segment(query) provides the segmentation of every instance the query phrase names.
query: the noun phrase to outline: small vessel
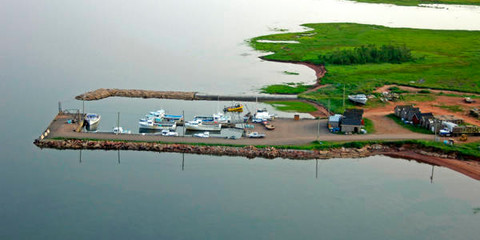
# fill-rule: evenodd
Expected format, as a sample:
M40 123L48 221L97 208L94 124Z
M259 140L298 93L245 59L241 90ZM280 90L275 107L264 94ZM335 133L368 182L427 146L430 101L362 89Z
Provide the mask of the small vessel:
M247 137L252 138L264 138L266 135L262 133L254 132L252 132L248 134Z
M213 120L219 123L226 124L224 123L229 123L231 122L231 118L230 116L226 116L224 113L218 112L218 113L211 115L213 116Z
M264 125L267 130L274 130L275 129L274 125L270 124L266 124Z
M262 109L257 109L257 110L253 117L252 121L261 123L262 122L264 121L273 119L275 116L274 114L270 114L267 110L266 108Z
M113 133L116 134L131 134L131 131L130 130L126 130L121 127L114 127L113 129Z
M222 124L214 122L215 121L202 121L201 119L197 119L195 120L186 122L185 125L186 130L201 131L221 131L221 128Z
M192 136L196 137L203 138L208 138L209 136L209 132L208 131L201 133L197 133Z
M366 95L364 94L358 94L356 95L350 95L349 94L348 99L351 101L355 103L359 103L365 105L368 99Z
M159 117L156 117L152 119L140 119L139 124L140 131L141 130L165 130L163 129L170 130L175 130L176 128L176 122L166 121Z
M237 103L232 106L227 106L224 108L224 112L243 112L243 105L238 103Z
M87 113L85 117L84 123L85 121L85 127L87 131L96 131L100 121L101 117L101 116L95 113Z
M183 115L175 115L165 114L163 117L164 120L167 121L175 122L178 123L176 124L183 123L184 120Z
M178 136L178 133L177 132L164 129L163 131L162 129L161 135L164 136L170 137L173 136Z

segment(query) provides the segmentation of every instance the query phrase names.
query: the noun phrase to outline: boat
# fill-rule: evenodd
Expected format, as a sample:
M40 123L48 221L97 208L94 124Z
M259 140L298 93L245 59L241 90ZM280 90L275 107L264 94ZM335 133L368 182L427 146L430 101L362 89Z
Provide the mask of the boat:
M162 129L161 135L164 136L170 137L173 136L178 136L178 133L177 132L164 129L163 131Z
M254 132L252 132L248 134L247 137L252 138L264 138L266 135L262 133Z
M176 122L166 121L159 117L154 117L156 118L148 119L140 119L139 124L140 131L141 130L175 130L176 128Z
M266 108L262 109L257 109L257 110L253 117L252 121L260 123L267 120L272 120L275 116L274 114L270 114L267 110Z
M193 135L194 137L205 138L209 138L209 132L207 131L202 133L197 133Z
M126 130L121 127L114 127L113 129L113 133L116 134L131 134L131 131L130 130Z
M201 131L221 131L221 128L222 124L214 122L215 121L202 121L201 119L197 119L195 120L186 122L185 125L186 130Z
M175 122L178 123L176 124L183 123L184 120L183 115L175 115L165 114L163 117L164 120L167 121Z
M274 125L270 124L266 124L264 125L267 130L274 130L275 129Z
M364 94L358 94L356 95L350 95L349 94L348 99L351 101L355 103L359 103L365 105L368 99L366 95Z
M98 127L99 123L101 119L101 116L95 113L87 113L85 117L84 123L85 121L85 127L87 131L96 131Z
M222 124L229 123L231 122L231 118L230 116L226 116L224 113L218 112L218 113L211 115L213 116L213 120L217 122Z
M238 103L232 106L228 106L224 108L224 112L243 112L243 105Z

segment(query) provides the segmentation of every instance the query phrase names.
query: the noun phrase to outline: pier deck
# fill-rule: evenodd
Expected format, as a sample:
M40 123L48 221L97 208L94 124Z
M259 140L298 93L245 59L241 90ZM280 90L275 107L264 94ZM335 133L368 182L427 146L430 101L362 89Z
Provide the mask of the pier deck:
M251 130L266 134L265 138L258 139L244 138L237 139L211 138L197 138L188 136L184 137L169 137L154 135L130 134L99 133L87 132L76 132L77 124L67 124L68 119L72 119L72 115L64 114L57 115L48 128L50 132L45 139L60 138L93 139L108 140L136 141L175 143L199 143L222 144L255 145L297 145L308 144L317 139L317 135L319 136L318 140L323 141L350 141L373 140L395 140L418 139L432 139L430 135L416 133L402 134L381 134L349 135L333 134L328 131L326 120L320 120L304 119L297 121L290 119L277 119L272 122L275 125L276 129L272 131L268 131L259 124L255 124L255 128Z

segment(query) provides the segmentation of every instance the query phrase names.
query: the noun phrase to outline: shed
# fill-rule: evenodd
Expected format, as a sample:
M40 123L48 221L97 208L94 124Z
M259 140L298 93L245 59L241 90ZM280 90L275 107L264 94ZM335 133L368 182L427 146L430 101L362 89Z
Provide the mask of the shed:
M345 110L343 118L341 120L341 131L347 133L358 133L363 126L364 124L362 117L363 119L363 109L349 109Z
M343 116L340 114L336 114L334 115L329 117L328 120L328 128L331 129L338 128L340 127L340 123Z

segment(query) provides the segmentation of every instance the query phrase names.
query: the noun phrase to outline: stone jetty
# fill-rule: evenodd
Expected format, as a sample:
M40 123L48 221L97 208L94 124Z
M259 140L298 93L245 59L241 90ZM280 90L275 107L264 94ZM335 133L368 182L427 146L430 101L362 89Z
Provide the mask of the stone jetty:
M214 100L229 101L233 100L240 101L265 101L288 100L298 100L297 95L278 95L268 94L246 95L235 95L213 94L193 92L173 91L156 91L150 90L128 89L106 89L102 88L96 90L84 93L75 97L75 99L80 100L91 101L98 100L110 97L118 97L141 98L175 99L180 100Z

